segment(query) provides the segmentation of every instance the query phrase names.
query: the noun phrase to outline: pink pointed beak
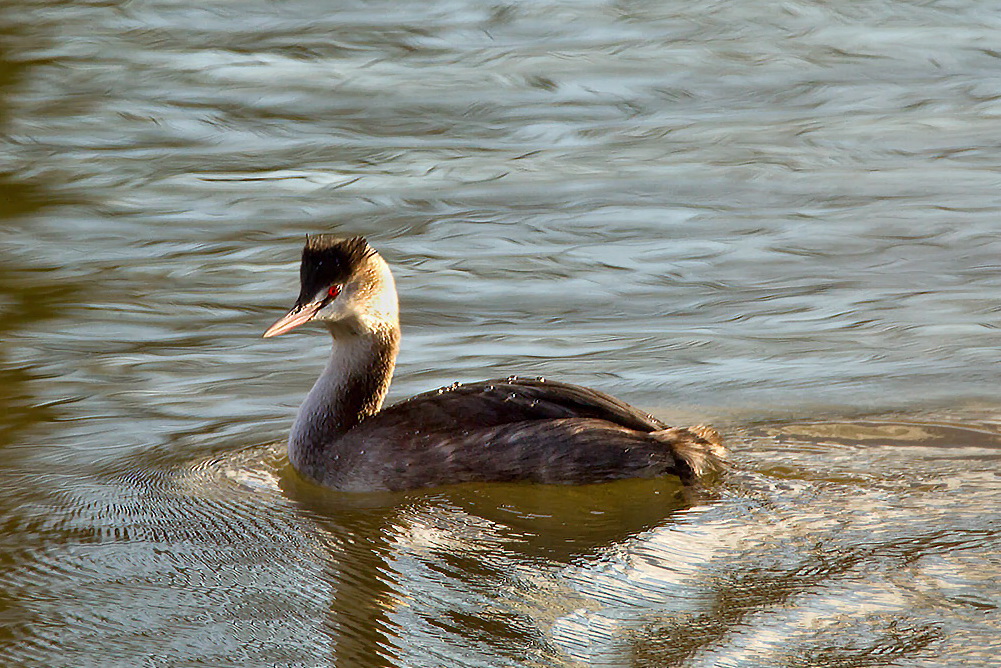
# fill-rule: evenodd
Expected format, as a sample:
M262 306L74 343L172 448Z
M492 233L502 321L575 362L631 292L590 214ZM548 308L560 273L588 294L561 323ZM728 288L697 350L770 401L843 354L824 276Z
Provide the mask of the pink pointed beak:
M315 315L323 306L323 302L314 302L300 306L296 306L264 332L263 338L268 338L286 333L311 320Z

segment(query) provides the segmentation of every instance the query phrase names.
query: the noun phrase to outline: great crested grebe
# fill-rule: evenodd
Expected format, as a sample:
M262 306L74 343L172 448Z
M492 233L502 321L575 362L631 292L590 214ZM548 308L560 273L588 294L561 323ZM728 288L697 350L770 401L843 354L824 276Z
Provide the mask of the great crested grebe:
M397 294L390 267L363 237L341 238L326 234L307 237L300 268L301 291L293 308L266 331L264 337L278 336L311 321L323 322L333 338L333 351L326 367L301 406L287 442L289 461L301 475L323 486L345 491L403 490L474 481L526 481L542 483L586 484L625 478L675 475L688 482L721 467L725 452L717 433L709 427L671 428L655 418L606 394L584 387L538 379L509 378L440 388L381 409L393 373L400 340Z

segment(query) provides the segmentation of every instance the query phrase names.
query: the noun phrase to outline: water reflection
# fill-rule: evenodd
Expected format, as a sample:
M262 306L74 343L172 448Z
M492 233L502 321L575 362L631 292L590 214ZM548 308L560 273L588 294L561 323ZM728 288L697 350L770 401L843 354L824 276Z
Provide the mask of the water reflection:
M563 565L592 561L637 534L660 524L686 504L680 484L670 480L628 481L576 488L502 484L458 487L447 490L416 493L353 495L331 493L301 481L288 470L281 485L323 529L332 591L328 628L332 653L338 665L396 665L407 662L414 651L446 661L456 643L483 656L503 656L513 661L523 658L526 645L550 646L545 655L555 658L544 629L572 605L580 605L581 596L545 577Z
M24 328L41 325L58 317L59 310L72 302L75 287L61 282L46 283L34 277L26 281L25 274L36 272L8 265L0 268L0 315L0 337L7 341L15 340ZM0 409L5 417L0 426L0 447L17 443L36 426L53 421L57 413L55 403L41 402L33 389L46 376L9 360L0 348ZM0 182L0 192L4 188Z
M0 432L0 464L5 492L0 501L0 572L7 572L25 562L34 567L33 551L43 545L87 538L87 533L47 524L25 512L25 508L44 507L50 495L38 485L37 470L32 461L36 444L59 415L59 404L69 399L47 401L41 398L39 388L54 375L53 371L25 361L22 348L31 345L32 332L43 328L59 318L74 298L87 293L76 281L59 279L50 267L33 266L31 254L7 252L0 266ZM18 180L6 162L0 162L0 228L6 232L31 226L31 219L56 201L44 187ZM18 593L17 588L0 588L0 614L5 621L0 632L0 647L13 647L30 641L32 625L39 622L39 615ZM7 46L9 30L0 27L0 134L10 123L12 89L20 83L26 67L12 58Z
M60 307L67 303L72 287L46 281L43 274L37 271L30 274L28 268L9 258L0 267L0 340L11 341L22 328L59 316ZM0 346L0 410L6 417L0 424L0 447L15 443L19 436L34 425L51 419L53 411L40 405L30 391L31 381L37 378L30 370L9 361L6 348ZM39 212L44 205L45 194L42 188L15 181L12 174L0 171L0 227L6 229L24 221L28 215ZM6 128L10 114L9 90L19 82L24 69L10 60L5 47L0 43L0 129ZM5 31L0 31L1 38Z

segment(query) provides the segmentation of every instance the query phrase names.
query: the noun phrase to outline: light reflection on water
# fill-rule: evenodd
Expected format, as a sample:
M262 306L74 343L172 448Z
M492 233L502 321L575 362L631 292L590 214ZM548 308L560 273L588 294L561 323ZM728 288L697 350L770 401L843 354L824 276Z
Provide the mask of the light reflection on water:
M997 12L980 2L922 6L874 1L843 7L804 2L507 4L287 3L196 4L165 1L121 5L36 3L0 9L0 210L5 261L0 268L0 517L0 658L11 665L519 665L748 666L992 665L999 624L997 333L998 324L997 141ZM258 335L293 298L300 237L321 229L367 234L396 268L404 318L404 347L392 393L396 399L440 384L519 373L597 386L676 421L723 425L735 456L734 473L702 493L687 493L669 479L580 488L486 485L373 497L318 492L290 474L280 442L325 353L320 335L261 341Z

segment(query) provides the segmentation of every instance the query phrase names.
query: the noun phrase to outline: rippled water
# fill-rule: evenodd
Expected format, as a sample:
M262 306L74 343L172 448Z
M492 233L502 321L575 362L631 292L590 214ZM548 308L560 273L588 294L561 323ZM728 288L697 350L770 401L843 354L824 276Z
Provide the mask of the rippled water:
M6 665L719 666L999 665L1001 544L1001 405L997 400L1001 227L998 221L1001 11L978 2L547 2L488 4L468 2L36 2L0 5L0 490L0 661ZM512 374L545 375L606 390L672 421L720 425L733 450L734 473L702 493L688 493L670 479L583 487L472 485L398 495L342 495L305 486L288 468L281 441L326 352L322 334L258 338L297 293L295 264L305 232L365 233L396 267L404 314L404 343L392 398L444 384Z

